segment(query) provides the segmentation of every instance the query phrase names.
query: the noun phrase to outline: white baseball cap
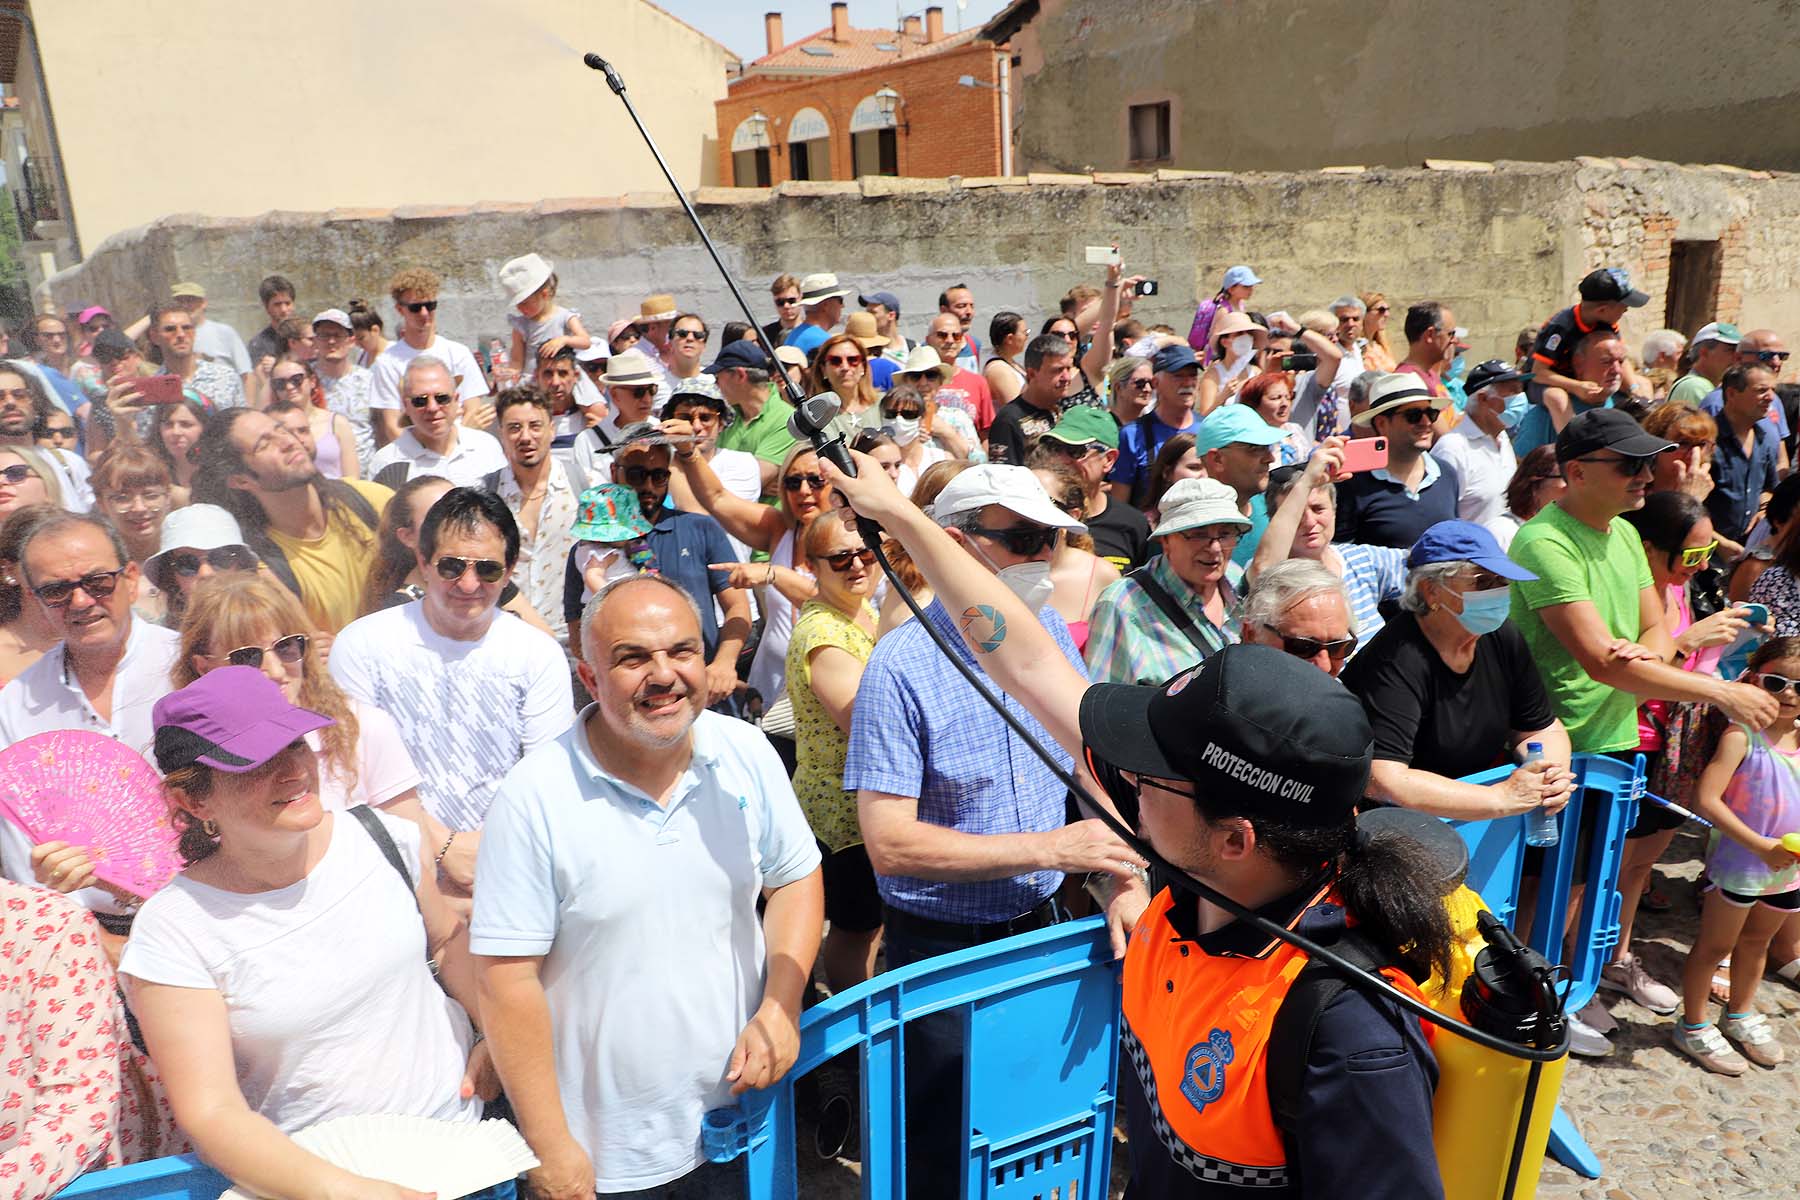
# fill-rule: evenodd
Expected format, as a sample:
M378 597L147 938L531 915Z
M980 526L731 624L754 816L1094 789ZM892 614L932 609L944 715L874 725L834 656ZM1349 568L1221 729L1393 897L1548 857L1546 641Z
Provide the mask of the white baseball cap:
M310 326L315 328L322 323L329 323L337 325L347 331L354 330L350 317L342 310L334 308L321 311L311 319Z
M929 515L941 525L956 515L994 505L1001 506L1029 521L1050 528L1079 531L1086 528L1084 524L1055 506L1043 486L1030 469L1022 466L981 464L963 470L943 489L929 509Z

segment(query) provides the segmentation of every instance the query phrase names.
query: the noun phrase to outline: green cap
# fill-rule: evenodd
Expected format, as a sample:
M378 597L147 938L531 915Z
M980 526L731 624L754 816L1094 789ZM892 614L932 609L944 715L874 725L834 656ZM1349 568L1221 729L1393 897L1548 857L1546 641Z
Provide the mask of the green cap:
M1107 449L1117 450L1119 446L1119 429L1113 417L1105 410L1085 405L1078 405L1065 412L1053 429L1042 435L1072 445L1097 442Z

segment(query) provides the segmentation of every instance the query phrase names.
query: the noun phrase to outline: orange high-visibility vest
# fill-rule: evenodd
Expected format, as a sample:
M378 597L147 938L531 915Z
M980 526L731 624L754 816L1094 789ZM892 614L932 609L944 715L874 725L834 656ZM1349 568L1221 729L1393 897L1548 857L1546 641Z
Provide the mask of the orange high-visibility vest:
M1155 897L1132 936L1125 962L1123 998L1124 1042L1148 1104L1156 1134L1167 1152L1196 1179L1276 1187L1289 1183L1283 1136L1272 1115L1264 1065L1275 1014L1309 956L1278 940L1257 957L1209 956L1195 943L1182 940L1168 919L1173 897L1166 888ZM1388 968L1381 973L1403 991L1424 998L1419 988L1398 968ZM1330 897L1326 887L1300 913Z

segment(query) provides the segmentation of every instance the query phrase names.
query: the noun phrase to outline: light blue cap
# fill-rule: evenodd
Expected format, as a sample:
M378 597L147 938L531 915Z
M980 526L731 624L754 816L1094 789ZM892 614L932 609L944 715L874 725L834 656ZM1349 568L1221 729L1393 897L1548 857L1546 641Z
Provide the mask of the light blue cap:
M1253 409L1244 405L1233 403L1216 410L1202 422L1196 436L1195 453L1202 454L1236 442L1261 446L1274 445L1284 440L1285 435L1281 430L1270 425Z

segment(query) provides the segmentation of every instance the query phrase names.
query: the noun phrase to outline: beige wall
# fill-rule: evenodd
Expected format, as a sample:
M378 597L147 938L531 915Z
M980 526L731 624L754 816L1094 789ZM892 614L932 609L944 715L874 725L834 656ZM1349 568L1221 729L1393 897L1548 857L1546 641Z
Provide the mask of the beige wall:
M852 288L893 290L903 303L902 331L917 337L945 286L967 280L977 295L979 330L1002 307L1021 311L1036 326L1075 282L1097 282L1083 247L1119 239L1128 269L1159 279L1163 295L1140 303L1138 316L1187 331L1197 298L1211 294L1227 265L1249 261L1264 278L1256 306L1299 313L1351 290L1382 290L1400 311L1421 298L1448 302L1471 332L1476 359L1509 351L1517 328L1572 302L1575 282L1596 265L1625 266L1655 298L1624 323L1631 346L1662 324L1671 239L1717 240L1724 252L1716 316L1752 327L1767 324L1800 339L1800 179L1640 162L1589 161L1548 164L1497 164L1489 171L1405 169L1233 176L1036 176L960 181L869 178L857 183L789 183L776 190L702 189L694 198L717 244L763 320L771 316L766 283L780 272L837 271ZM738 314L681 212L665 193L525 206L364 214L277 214L252 220L166 219L122 237L50 284L58 301L102 302L129 312L181 278L209 286L212 314L248 334L263 325L254 286L268 263L288 262L305 312L360 296L381 297L385 278L403 263L429 263L446 278L439 324L449 336L474 341L506 332L495 272L502 260L530 246L556 260L564 302L583 313L591 330L632 312L647 293L667 291L717 325Z
M1233 171L1308 169L1337 164L1417 164L1427 157L1553 161L1584 155L1639 155L1668 161L1800 170L1800 45L1789 0L1730 0L1710 6L1687 0L1486 0L1472 4L1437 0L1178 0L1042 0L1040 15L1012 44L1024 59L1015 75L1020 170L1119 170L1127 161L1126 106L1168 100L1176 117L1172 166Z
M581 65L580 52L597 51L618 65L635 103L679 178L688 187L714 182L714 102L726 93L725 48L641 0L316 0L294 5L257 0L39 0L33 5L83 247L89 254L110 234L175 212L250 216L270 210L313 210L608 194L666 185L602 76Z

